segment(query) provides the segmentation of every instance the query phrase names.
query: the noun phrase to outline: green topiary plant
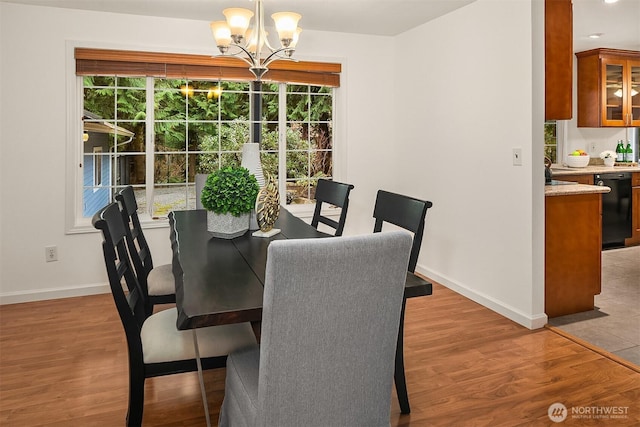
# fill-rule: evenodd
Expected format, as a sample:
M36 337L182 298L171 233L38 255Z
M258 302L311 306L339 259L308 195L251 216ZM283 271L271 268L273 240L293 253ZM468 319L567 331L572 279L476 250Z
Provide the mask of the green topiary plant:
M209 175L202 191L201 200L203 207L207 210L219 214L224 214L228 213L237 217L245 213L249 213L255 206L256 198L259 190L259 186L254 175L250 174L249 170L243 167L228 167L218 170Z

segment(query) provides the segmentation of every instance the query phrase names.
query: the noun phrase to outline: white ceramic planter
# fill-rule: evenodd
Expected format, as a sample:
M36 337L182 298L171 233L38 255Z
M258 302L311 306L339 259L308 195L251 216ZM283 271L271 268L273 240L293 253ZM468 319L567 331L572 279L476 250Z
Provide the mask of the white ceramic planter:
M612 157L608 158L603 159L604 163L605 166L609 167L613 167L615 163L616 159Z
M249 213L243 214L241 216L237 217L230 214L218 214L211 211L207 211L207 229L214 237L226 239L231 239L243 235L249 228Z

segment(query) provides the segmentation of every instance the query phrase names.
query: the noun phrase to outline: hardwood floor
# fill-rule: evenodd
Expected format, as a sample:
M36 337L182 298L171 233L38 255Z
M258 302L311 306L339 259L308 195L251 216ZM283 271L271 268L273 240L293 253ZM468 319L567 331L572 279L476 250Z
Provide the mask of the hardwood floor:
M407 380L412 409L411 415L400 415L395 394L391 404L391 426L554 426L546 414L550 405L559 401L568 408L569 416L561 425L640 426L640 374L547 329L530 331L437 284L431 297L410 299L407 304L405 342ZM115 426L124 424L128 388L126 346L121 326L110 294L84 297L0 306L0 426ZM196 373L190 373L146 380L144 426L204 426L204 416ZM216 420L224 392L224 370L204 372L212 420ZM586 418L585 411L610 411L614 406L625 418ZM573 418L572 410L581 412L582 418Z

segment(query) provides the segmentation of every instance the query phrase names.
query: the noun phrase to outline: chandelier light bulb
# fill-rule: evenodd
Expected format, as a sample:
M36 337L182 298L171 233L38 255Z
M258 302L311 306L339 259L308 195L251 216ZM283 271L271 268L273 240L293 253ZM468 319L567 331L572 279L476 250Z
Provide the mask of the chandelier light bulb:
M292 49L295 48L298 42L300 33L302 32L302 28L298 27L297 26L295 33L294 33L292 41L288 47Z
M272 15L279 37L283 47L289 47L295 35L298 23L301 18L301 15L293 12L280 12L272 14Z
M303 30L299 27L298 27L295 32L292 40L288 47L286 48L284 52L286 57L290 58L295 50L295 48L299 39L299 36L302 31Z
M228 25L233 39L235 43L241 43L249 26L254 13L248 9L240 8L228 8L223 10L223 13L227 20L227 25Z
M255 35L253 29L249 29L246 34L247 44L246 48L250 53L255 54L256 52L256 46L258 42L257 40L258 36L257 31ZM268 36L268 32L264 32L263 36L260 39L260 45L259 50L262 51L265 43L266 37Z
M210 23L210 27L217 46L219 48L220 52L224 54L228 49L232 41L230 29L227 25L226 21L215 21Z

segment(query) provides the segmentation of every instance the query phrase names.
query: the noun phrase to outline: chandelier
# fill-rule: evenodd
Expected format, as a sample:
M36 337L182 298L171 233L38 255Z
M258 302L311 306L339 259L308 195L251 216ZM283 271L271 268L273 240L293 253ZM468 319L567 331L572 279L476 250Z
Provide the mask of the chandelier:
M269 44L264 24L264 14L262 0L256 0L255 13L247 9L241 8L229 8L222 10L227 21L212 21L210 26L217 46L222 55L234 56L243 60L249 65L249 69L259 81L268 70L268 65L276 59L284 59L291 60L301 30L297 25L302 15L291 12L279 12L271 15L274 21L281 47L276 49ZM250 29L251 19L255 16L254 24ZM264 46L268 47L268 52L262 53Z

